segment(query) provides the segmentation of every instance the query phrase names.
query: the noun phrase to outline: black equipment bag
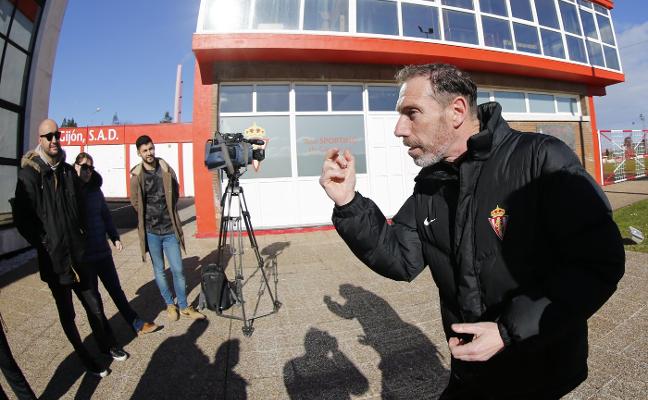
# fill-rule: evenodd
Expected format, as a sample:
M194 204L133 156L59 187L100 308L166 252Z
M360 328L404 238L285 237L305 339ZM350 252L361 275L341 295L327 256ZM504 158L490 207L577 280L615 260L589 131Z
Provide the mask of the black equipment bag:
M204 296L206 308L220 314L238 302L234 289L234 282L229 282L222 267L215 263L211 263L204 267L202 274L202 280L201 285Z

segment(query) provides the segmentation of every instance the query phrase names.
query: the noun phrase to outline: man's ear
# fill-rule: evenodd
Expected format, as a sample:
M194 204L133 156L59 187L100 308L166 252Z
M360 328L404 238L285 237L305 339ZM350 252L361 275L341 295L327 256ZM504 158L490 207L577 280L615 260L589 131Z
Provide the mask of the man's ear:
M453 128L457 129L461 126L468 117L469 109L468 103L466 99L462 96L457 96L451 101L450 107L452 114L452 120Z

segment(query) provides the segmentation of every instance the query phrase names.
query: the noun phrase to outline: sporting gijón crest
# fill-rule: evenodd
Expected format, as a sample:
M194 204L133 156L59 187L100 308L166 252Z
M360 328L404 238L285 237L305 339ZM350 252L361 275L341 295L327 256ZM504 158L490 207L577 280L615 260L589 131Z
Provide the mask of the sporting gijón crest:
M504 214L506 209L500 208L498 204L495 209L490 212L491 217L487 219L498 237L502 240L506 230L508 220L508 216Z

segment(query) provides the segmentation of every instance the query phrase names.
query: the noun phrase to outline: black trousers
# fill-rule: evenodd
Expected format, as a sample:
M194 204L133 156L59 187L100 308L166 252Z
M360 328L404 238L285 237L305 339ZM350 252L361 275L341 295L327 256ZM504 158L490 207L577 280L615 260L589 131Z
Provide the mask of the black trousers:
M12 355L10 348L3 329L0 326L0 368L10 386L19 400L34 400L36 397L29 384L26 380L23 374ZM0 399L8 399L1 387L0 390Z
M55 300L59 316L60 322L66 336L72 345L76 353L81 359L86 368L91 368L95 366L93 359L82 341L75 322L75 312L72 300L72 293L73 291L81 302L85 310L96 341L101 352L107 353L110 347L116 346L116 341L105 316L103 306L91 286L86 284L77 283L70 285L50 284L50 289Z

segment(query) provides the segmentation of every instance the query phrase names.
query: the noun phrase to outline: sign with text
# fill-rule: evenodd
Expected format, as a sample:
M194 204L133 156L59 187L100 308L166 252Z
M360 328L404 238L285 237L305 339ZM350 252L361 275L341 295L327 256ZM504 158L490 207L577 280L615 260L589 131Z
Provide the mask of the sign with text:
M87 128L60 128L61 136L60 141L62 146L79 146L85 144L86 137L87 133Z
M60 128L61 134L61 144L64 146L77 145L75 146L86 145L113 144L123 144L125 139L124 126L99 126L97 127L69 128Z

